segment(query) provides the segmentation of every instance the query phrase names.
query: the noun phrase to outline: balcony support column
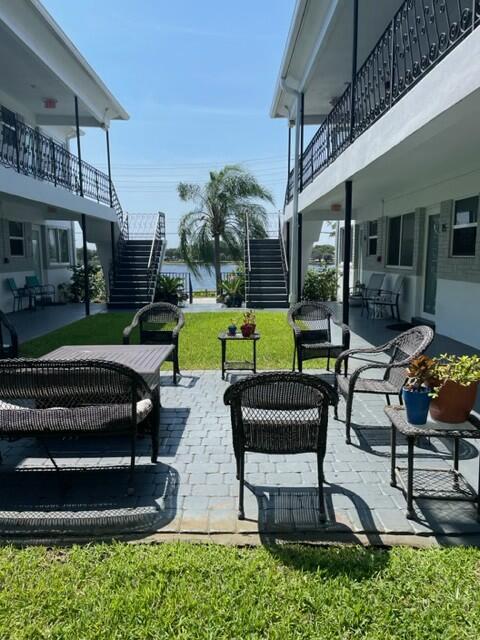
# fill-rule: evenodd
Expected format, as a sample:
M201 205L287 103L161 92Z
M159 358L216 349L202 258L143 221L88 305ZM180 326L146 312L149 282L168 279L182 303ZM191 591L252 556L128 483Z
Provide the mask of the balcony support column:
M288 165L287 174L287 185L290 174L291 170L291 131L290 120L288 123L288 152L287 167Z
M74 97L75 113L75 123L76 129L77 149L78 160L79 176L79 192L81 197L84 197L83 182L82 164L81 151L80 134L79 115L78 100L77 96Z
M82 214L81 222L83 238L83 254L84 276L84 293L85 313L86 317L90 315L90 296L88 267L89 267L88 261L87 238L87 230L86 215Z
M109 197L110 207L113 208L113 195L112 180L111 163L110 148L109 131L108 126L105 130L106 136L107 163L108 168L109 188Z
M345 181L345 204L344 227L343 266L343 283L342 306L342 319L343 323L348 325L349 321L349 306L350 284L351 241L352 235L352 180Z
M350 141L353 142L355 136L354 133L355 122L356 82L357 66L358 44L358 0L353 0L353 24L352 47L352 64L351 87L350 96L351 100L350 109Z

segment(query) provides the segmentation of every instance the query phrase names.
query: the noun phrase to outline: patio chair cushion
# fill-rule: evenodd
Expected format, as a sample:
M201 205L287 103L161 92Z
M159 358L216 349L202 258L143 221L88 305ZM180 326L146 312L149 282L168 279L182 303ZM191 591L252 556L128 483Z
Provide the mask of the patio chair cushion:
M330 342L327 341L323 342L302 342L301 345L302 350L306 351L311 350L318 350L323 349L327 350L329 349L332 351L336 349L342 351L344 350L344 346L339 344L332 343Z
M94 405L69 408L59 407L44 409L33 409L0 401L0 433L7 434L12 433L56 433L60 434L65 432L92 433L127 430L130 426L131 410L130 404ZM153 402L149 399L144 399L137 402L137 425L149 415L153 408Z
M388 381L380 379L365 378L359 377L355 384L355 391L362 393L375 393L394 394L398 394L398 388ZM337 375L338 390L343 396L347 396L349 392L350 375L345 376L341 375Z

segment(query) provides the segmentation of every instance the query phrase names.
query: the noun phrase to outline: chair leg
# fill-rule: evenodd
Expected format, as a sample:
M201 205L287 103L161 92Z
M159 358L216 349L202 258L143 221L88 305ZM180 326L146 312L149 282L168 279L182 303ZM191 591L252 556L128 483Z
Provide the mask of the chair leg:
M292 368L292 372L296 371L295 370L296 358L296 347L294 344L293 357Z
M334 406L334 417L337 421L338 419L338 401L337 401Z
M239 479L239 493L238 516L239 520L245 520L244 503L244 477L245 457L245 453L246 452L242 451L239 457L238 465Z
M327 371L330 371L330 363L331 353L330 349L328 349L327 354Z
M321 454L317 454L317 462L318 484L319 506L319 514L320 522L325 522L326 520L324 494L323 481L324 483L323 470L323 462Z
M349 393L347 397L346 406L346 424L345 422L346 430L346 443L351 445L351 420L353 400L353 394Z
M390 398L389 394L385 394L387 405L390 406L391 402L390 403Z
M159 387L157 387L154 399L154 406L151 415L151 430L152 452L151 459L152 463L157 463L158 459L159 441L160 417L160 398Z
M297 352L298 369L299 373L302 373L303 371L303 363L302 358L301 347L298 347Z
M135 467L136 445L136 429L134 428L131 435L131 457L129 474L128 487L127 491L128 495L134 495L134 477Z

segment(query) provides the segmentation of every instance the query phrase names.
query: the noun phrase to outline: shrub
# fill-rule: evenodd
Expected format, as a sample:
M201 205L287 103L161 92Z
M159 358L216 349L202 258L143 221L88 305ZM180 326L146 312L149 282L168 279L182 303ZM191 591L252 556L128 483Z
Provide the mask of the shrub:
M306 300L334 301L337 297L337 274L336 269L331 268L323 270L308 269L305 278L303 292L303 298Z
M85 298L84 277L84 265L75 265L71 267L72 274L70 283L63 285L63 290L67 300L78 303L83 302ZM99 264L89 264L88 269L89 287L90 299L94 302L104 302L106 299L106 287L102 269Z

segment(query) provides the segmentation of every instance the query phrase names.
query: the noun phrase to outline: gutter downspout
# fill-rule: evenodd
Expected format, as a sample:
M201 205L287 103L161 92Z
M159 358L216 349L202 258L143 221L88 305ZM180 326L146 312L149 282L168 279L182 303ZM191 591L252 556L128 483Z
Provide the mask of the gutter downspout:
M302 99L302 93L290 87L286 82L286 78L282 77L281 82L282 89L296 98L295 129L294 156L293 195L292 206L293 206L291 243L290 252L291 259L290 264L290 293L289 300L290 304L295 304L299 298L299 283L301 276L301 271L299 249L299 214L298 210L299 192L300 146L301 148L301 121Z

